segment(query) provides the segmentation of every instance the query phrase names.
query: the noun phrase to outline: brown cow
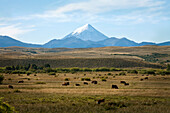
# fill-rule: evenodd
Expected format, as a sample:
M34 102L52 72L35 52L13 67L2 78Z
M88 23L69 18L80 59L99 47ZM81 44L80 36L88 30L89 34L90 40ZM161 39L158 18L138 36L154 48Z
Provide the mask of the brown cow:
M116 85L112 85L113 90L114 89L118 89L118 86Z
M106 99L99 99L98 101L97 99L97 104L99 104L106 101L104 100Z
M8 88L13 89L13 86L12 85L8 85Z
M69 84L69 82L65 82L61 85L64 86L70 85Z
M20 81L17 82L19 83L24 83L24 81L22 80Z
M97 84L97 81L92 81L93 84Z

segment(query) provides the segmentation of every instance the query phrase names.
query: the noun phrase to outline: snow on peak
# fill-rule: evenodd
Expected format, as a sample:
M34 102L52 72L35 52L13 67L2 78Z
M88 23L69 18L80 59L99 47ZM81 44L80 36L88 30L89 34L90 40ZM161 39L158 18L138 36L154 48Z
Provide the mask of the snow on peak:
M109 38L97 30L89 24L87 24L77 29L68 35L63 38L66 38L75 37L82 40L87 41L87 40L94 41L99 41Z
M96 30L89 24L85 24L85 25L81 27L76 29L72 34L72 35L77 34L83 33L82 32L87 30L92 32L92 31Z

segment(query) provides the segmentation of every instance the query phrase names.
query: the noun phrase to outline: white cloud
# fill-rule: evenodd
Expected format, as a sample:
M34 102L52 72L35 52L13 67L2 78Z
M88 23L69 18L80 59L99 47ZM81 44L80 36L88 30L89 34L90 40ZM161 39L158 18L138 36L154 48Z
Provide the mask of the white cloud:
M70 12L74 12L78 11L78 14L81 11L85 13L99 14L100 13L113 10L131 9L137 8L141 8L154 7L159 6L165 3L163 2L165 1L155 0L91 0L86 2L72 3L68 4L64 6L57 8L59 9L47 11L42 14L40 14L34 15L34 16L42 18L51 18L49 17L64 18L68 16Z
M67 4L58 8L54 10L50 10L44 11L44 13L39 14L35 14L24 17L20 17L5 19L8 20L14 20L12 21L18 20L22 20L43 19L51 21L51 20L57 22L71 22L69 21L76 22L90 22L90 23L98 21L104 19L102 18L106 18L103 20L111 20L110 17L116 17L115 22L125 22L129 21L140 20L136 23L141 22L143 22L147 20L146 17L149 17L149 15L154 15L151 13L159 13L163 8L164 3L165 5L165 1L163 0L88 0L88 1L72 3ZM129 11L123 14L119 14L120 9L122 11L124 11L129 10ZM109 13L109 15L105 16L105 13L109 12L111 11L114 13ZM135 14L131 14L134 12L132 12L130 10L135 11Z
M33 27L34 26L28 26L28 29L26 29L20 26L21 25L19 22L18 24L10 25L0 26L0 35L5 35L9 36L14 37L16 38L18 35L26 33L34 30Z
M56 22L65 22L72 21L77 22L77 21L81 22L83 21L87 22L89 21L93 22L98 21L103 19L101 18L105 18L105 20L111 20L106 18L112 17L116 17L116 21L119 22L126 22L131 20L134 21L134 20L138 22L135 23L143 22L147 19L145 18L154 12L158 12L162 9L162 5L166 2L162 0L90 0L85 2L71 3L58 8L55 10L45 11L44 13L40 14L31 15L31 18L35 18L50 19L54 18ZM120 14L112 14L108 16L102 15L103 14L110 11L117 12L121 11L119 10L135 10L136 12L136 14L133 14L133 17L130 11L128 12L129 14L118 15ZM137 13L137 10L138 11L140 12Z

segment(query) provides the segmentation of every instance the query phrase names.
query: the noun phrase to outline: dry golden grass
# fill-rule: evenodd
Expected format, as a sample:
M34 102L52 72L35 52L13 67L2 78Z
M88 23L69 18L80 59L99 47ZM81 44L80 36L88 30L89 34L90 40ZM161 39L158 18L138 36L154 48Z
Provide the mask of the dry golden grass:
M159 75L155 76L151 75L147 76L150 79L146 80L140 81L141 78L145 78L146 76L143 76L139 74L137 75L132 74L128 74L125 76L114 76L119 73L120 72L116 72L112 73L113 75L113 76L108 76L106 72L94 72L92 73L78 73L74 74L68 73L58 73L54 76L55 75L41 74L37 74L37 76L34 76L33 74L29 76L25 75L18 76L17 74L13 75L4 74L5 78L5 80L1 86L0 84L0 91L3 92L8 92L13 90L13 89L9 89L6 87L10 84L14 86L14 89L20 89L23 92L28 92L35 93L33 92L40 93L40 92L47 93L55 93L80 94L92 94L94 95L99 94L128 96L152 96L169 97L170 95L170 76L161 76ZM97 80L99 84L92 84L91 81L86 81L90 84L84 86L83 82L85 81L81 81L81 78L89 78L92 80ZM64 78L69 78L70 80L70 85L68 86L62 86L62 83L65 82ZM130 84L131 85L125 86L126 85L120 83L121 80L123 80ZM118 89L111 89L112 84L116 85L120 88ZM102 77L106 78L106 82L101 81ZM24 83L16 83L20 80L24 80ZM47 84L36 84L38 82L42 82ZM80 84L80 86L75 86L76 82Z
M18 76L18 74L2 74L6 77L1 86L0 84L0 96L4 97L4 101L8 101L8 103L16 108L16 110L22 113L43 113L50 112L48 113L61 112L67 112L82 113L86 112L100 113L98 112L105 113L117 112L128 113L156 113L168 113L170 110L168 106L170 105L170 76L167 75L163 76L159 75L155 76L151 75L148 76L139 74L138 75L134 74L118 75L120 72L111 72L111 74L113 75L106 75L110 72L81 72L73 74L67 73L56 73L56 75L40 74L40 73L35 76L32 74L28 76L25 74ZM62 86L62 83L66 82L64 78L69 78L70 86ZM88 85L83 84L84 81L81 81L81 78L90 78L91 81L85 81L89 83ZM104 98L105 102L100 105L96 104L96 100ZM120 83L121 79L129 83L129 86L126 86ZM117 85L120 89L112 89L111 86L112 84ZM91 83L92 79L98 81L98 84L93 84ZM148 80L140 81L140 79L146 77L150 78ZM14 89L9 89L8 84L13 85ZM102 77L106 78L106 82L101 81ZM17 82L24 79L24 83L19 83ZM76 82L80 84L80 86L75 86ZM37 84L37 82L42 83L47 83L45 84Z

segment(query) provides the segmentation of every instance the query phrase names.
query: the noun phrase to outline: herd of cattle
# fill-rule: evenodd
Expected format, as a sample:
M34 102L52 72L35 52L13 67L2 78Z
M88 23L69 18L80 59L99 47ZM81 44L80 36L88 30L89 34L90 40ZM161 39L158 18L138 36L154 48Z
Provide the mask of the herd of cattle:
M128 86L130 84L125 81L120 81L120 83L126 85L124 86ZM62 85L62 86L66 86L70 85L70 82L64 82ZM114 89L119 89L117 85L112 85L111 88ZM94 80L90 82L93 84L98 84L98 81ZM8 88L13 89L14 87L12 85L8 85ZM143 79L140 79L140 81L143 81L144 79L146 80L149 78L147 77L146 77ZM25 81L22 80L18 81L18 83L25 83L23 82ZM84 85L88 85L90 83L86 82L83 82ZM76 83L75 86L80 86L80 84Z

